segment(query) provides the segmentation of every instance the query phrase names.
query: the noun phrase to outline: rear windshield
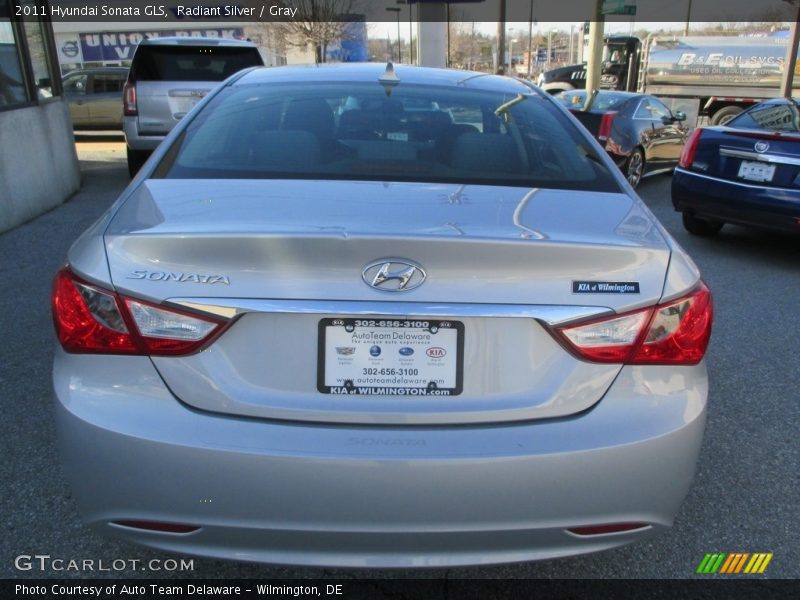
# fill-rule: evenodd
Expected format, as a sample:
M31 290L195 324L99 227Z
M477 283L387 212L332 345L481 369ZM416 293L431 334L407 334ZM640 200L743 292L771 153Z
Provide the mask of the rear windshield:
M130 82L143 81L221 81L242 69L264 64L257 49L250 47L229 47L190 45L168 46L152 46L144 45L137 48L130 74Z
M508 94L449 87L400 84L388 93L379 83L271 83L267 85L237 85L222 90L189 125L156 171L156 176L171 178L291 178L474 183L607 191L619 191L619 186L598 158L595 147L581 135L567 117L547 99L536 94Z
M771 131L800 132L800 113L796 104L780 103L768 103L756 106L736 117L726 124L730 127L745 129L758 129Z
M630 98L630 96L613 92L600 92L593 102L589 112L604 112L617 109ZM581 110L586 101L586 91L576 91L574 92L564 92L556 96L566 107Z

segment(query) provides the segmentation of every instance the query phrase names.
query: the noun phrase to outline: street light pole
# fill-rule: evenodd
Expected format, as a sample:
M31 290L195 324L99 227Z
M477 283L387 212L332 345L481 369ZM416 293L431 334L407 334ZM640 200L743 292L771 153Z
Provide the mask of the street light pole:
M398 63L402 63L402 56L400 36L400 15L401 9L398 7L387 7L385 10L388 12L392 12L396 14L397 24L397 36L398 58Z
M406 5L408 8L408 15L409 37L409 64L414 64L413 32L412 25L412 2L415 0L396 0L396 4L401 5ZM400 15L398 13L398 21Z
M573 64L574 63L573 56L573 42L574 28L574 24L570 25L569 49L569 64Z
M413 33L412 24L412 6L410 2L408 3L409 17L409 44L410 58L409 63L413 65L414 63Z
M530 80L531 78L531 71L533 59L532 58L532 37L533 15L533 0L530 0L529 24L528 39L528 45L527 68L527 79Z

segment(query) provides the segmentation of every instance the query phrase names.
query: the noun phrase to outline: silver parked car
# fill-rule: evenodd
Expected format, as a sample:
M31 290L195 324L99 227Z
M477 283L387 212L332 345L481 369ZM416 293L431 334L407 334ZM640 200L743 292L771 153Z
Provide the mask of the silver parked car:
M249 70L226 80L181 121L112 208L75 243L53 286L53 307L58 340L53 374L63 457L84 520L98 531L169 551L270 563L372 567L420 567L520 561L592 552L641 540L669 528L691 484L704 430L707 390L705 355L713 317L710 294L693 262L657 222L593 138L553 98L517 80L469 72L369 64Z
M210 38L179 36L145 38L137 47L124 88L124 108L123 127L125 135L129 171L132 177L137 172L149 155L187 112L217 84L243 68L263 65L263 60L255 44L251 42L224 38Z

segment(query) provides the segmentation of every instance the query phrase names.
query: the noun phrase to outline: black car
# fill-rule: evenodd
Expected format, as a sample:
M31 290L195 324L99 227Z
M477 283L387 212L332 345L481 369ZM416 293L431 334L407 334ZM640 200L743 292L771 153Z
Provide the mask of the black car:
M560 93L557 97L599 141L625 175L632 187L636 187L643 176L672 170L677 164L689 133L683 123L687 117L680 111L673 113L663 102L651 95L616 91L600 91L593 94L587 107L587 95L584 89Z
M726 222L794 232L800 231L800 109L797 99L781 98L759 103L722 126L697 129L692 133L672 180L672 199L675 209L682 213L684 226L691 234L708 236L717 234Z

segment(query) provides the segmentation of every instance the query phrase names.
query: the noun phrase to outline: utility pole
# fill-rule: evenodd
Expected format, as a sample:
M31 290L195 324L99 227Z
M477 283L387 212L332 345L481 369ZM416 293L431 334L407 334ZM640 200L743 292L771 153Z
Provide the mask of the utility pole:
M691 18L692 0L688 0L688 3L686 19L685 23L684 36L688 36L689 34L689 27Z
M499 7L497 29L497 59L496 72L500 74L503 64L504 66L504 56L506 44L505 38L506 18L506 4L505 0L498 0Z
M781 93L784 98L792 98L793 82L794 74L797 61L798 47L800 40L800 30L797 23L800 19L800 6L798 6L795 18L790 27L790 41L786 60L784 63L784 68L781 85Z
M602 65L604 18L602 11L603 0L595 0L595 7L593 20L590 22L589 37L589 54L587 62L586 77L587 102L591 96L591 92L599 88Z

